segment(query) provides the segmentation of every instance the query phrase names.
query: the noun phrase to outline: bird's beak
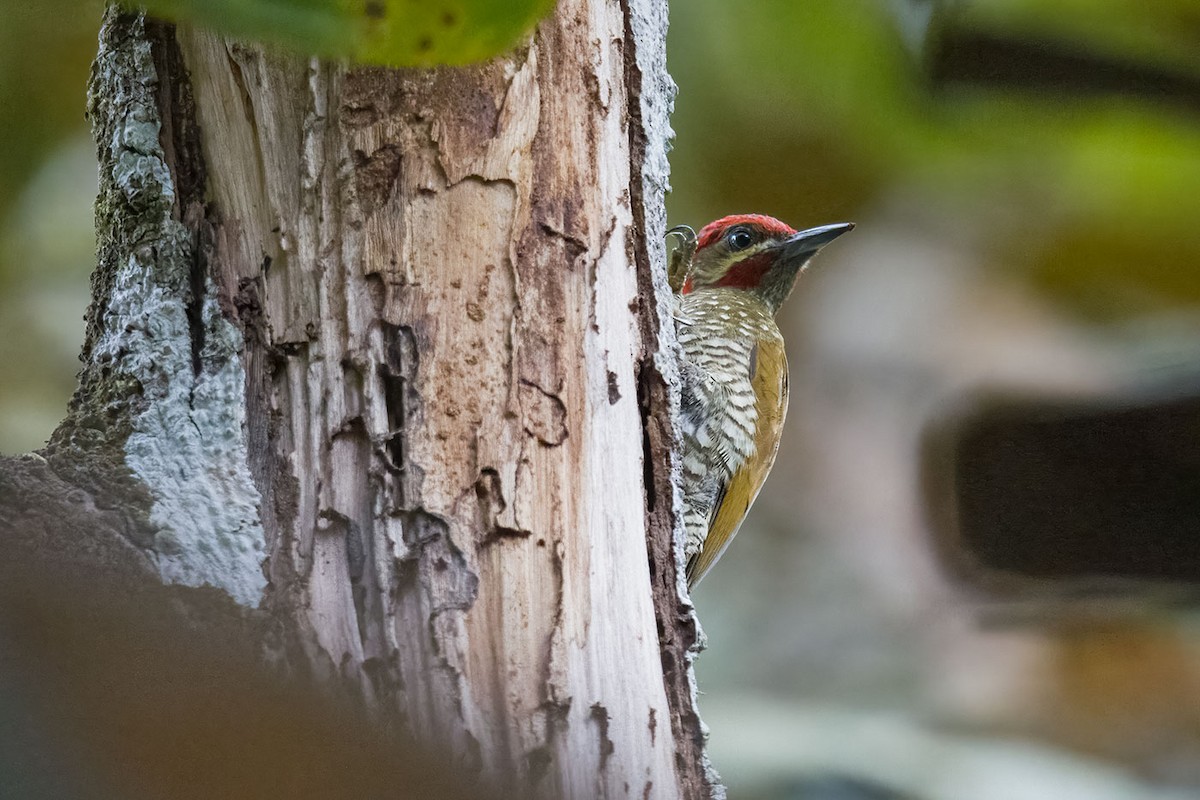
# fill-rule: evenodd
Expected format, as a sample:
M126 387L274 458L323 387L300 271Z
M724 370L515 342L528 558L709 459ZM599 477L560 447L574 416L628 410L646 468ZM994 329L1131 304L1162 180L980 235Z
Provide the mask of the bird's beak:
M830 242L854 228L854 223L836 223L812 228L795 233L781 243L782 257L785 262L805 261Z

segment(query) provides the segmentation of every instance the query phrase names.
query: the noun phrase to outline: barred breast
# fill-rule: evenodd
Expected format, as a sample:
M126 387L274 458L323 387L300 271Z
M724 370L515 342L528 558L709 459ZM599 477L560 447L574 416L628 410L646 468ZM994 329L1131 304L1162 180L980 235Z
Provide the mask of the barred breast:
M741 291L718 288L703 288L677 298L676 324L681 350L685 556L689 564L689 582L694 584L720 553L701 553L714 547L724 549L769 470L751 469L756 477L733 501L741 505L731 529L722 533L722 541L706 543L718 513L737 474L757 459L773 460L786 402L786 363L782 362L782 384L775 378L774 398L764 398L756 374L764 350L783 359L782 337L768 310ZM770 421L772 430L766 442L762 423ZM761 419L763 401L768 399L767 420Z

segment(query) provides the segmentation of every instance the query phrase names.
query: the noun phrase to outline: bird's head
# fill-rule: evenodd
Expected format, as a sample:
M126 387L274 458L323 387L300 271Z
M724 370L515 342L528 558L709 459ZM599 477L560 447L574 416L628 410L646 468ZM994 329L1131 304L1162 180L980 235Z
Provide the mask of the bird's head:
M796 277L818 250L836 238L854 227L853 223L839 223L797 231L779 220L765 215L734 215L707 224L696 237L695 250L681 293L685 294L707 287L724 287L742 290L757 294L774 312L778 310L792 290Z

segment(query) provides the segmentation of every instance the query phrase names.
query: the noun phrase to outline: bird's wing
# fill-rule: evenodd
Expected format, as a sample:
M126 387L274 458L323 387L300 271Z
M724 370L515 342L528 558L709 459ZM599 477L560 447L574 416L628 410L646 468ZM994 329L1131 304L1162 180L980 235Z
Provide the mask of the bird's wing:
M687 566L688 587L694 587L721 556L733 537L762 486L775 460L788 402L788 370L782 339L759 340L750 353L748 369L758 411L758 416L754 435L755 451L733 473L719 495L706 537L700 551L691 558Z

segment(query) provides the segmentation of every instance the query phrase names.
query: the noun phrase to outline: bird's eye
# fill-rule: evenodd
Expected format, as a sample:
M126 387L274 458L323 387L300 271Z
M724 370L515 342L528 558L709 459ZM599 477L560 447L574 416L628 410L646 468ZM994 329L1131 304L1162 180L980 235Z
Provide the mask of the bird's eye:
M742 226L738 226L729 231L726 235L726 241L731 250L736 251L743 250L751 246L754 242L754 234L747 228Z

